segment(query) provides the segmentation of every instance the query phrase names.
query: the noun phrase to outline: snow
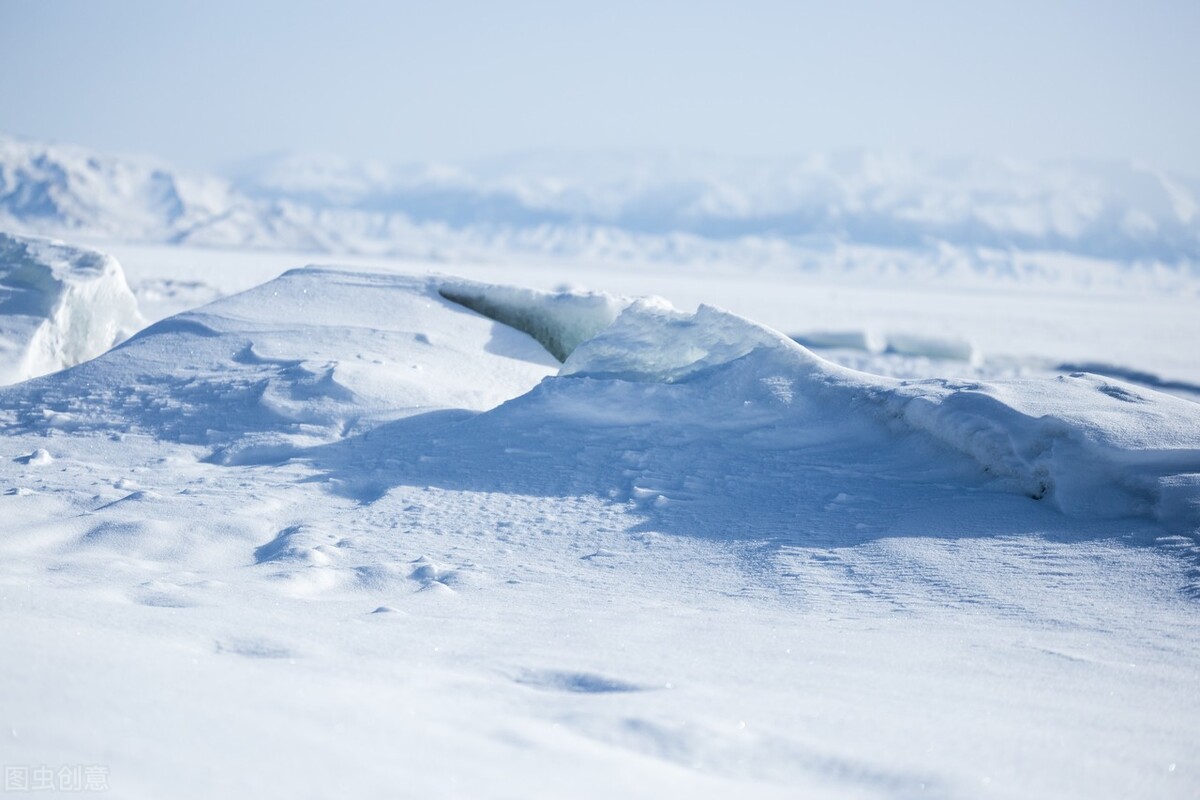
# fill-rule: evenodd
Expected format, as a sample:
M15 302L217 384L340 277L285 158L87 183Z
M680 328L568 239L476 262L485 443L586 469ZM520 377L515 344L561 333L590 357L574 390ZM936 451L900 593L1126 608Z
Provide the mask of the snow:
M0 136L0 221L5 229L25 228L31 232L61 234L74 238L81 233L106 234L112 236L169 238L237 203L236 195L225 181L209 176L181 173L160 162L150 159L102 155L77 146Z
M560 225L568 221L660 234L683 232L710 239L753 235L835 237L882 246L908 246L926 237L955 244L1109 255L1121 249L1123 258L1165 257L1160 248L1171 242L1185 258L1195 259L1197 240L1190 209L1197 191L1193 180L1168 175L1142 164L1067 162L1025 163L1012 159L935 158L922 154L849 151L785 159L724 158L671 152L533 152L463 164L392 168L325 157L291 154L245 165L236 179L248 194L266 198L282 197L323 207L384 209L403 212L415 220L438 220L452 225L475 222L514 226ZM1118 224L1136 217L1138 224Z
M356 266L276 269L294 256L132 248L124 258L141 297L155 291L155 317L210 293L221 299L162 318L119 346L72 368L0 389L6 458L0 459L0 642L0 716L3 764L100 764L120 796L467 796L1192 797L1200 783L1200 746L1190 732L1200 708L1196 603L1200 593L1200 405L1128 381L1023 362L1012 369L929 344L982 338L954 322L972 312L943 293L902 296L883 326L869 304L836 327L829 297L770 276L576 270L609 293L561 287L561 272L499 264L455 264L467 277ZM847 351L894 374L870 374L839 365L789 337L808 328L926 335L919 356L868 345ZM1073 352L1134 367L1187 361L1149 326L1123 345L1119 320ZM1187 325L1188 299L1135 296L1080 300ZM1045 294L1043 322L1070 320L1071 297ZM1044 307L993 291L984 301L1029 315ZM788 315L775 328L710 303ZM953 364L968 377L897 375L921 361L925 370ZM1036 331L1009 354L1054 356ZM707 299L693 311L645 294ZM528 275L535 290L497 280L498 274Z
M0 764L96 767L120 797L319 796L1194 797L1200 784L1200 746L1190 733L1200 712L1200 408L1198 184L1144 164L960 159L859 152L754 160L653 153L533 153L472 163L395 166L295 155L245 164L229 177L185 173L159 162L0 136L0 229L1 304L0 419L0 731ZM337 254L339 265L302 267L315 252ZM90 249L24 235L59 235Z
M558 363L536 343L514 330L485 320L442 298L433 279L403 278L310 268L294 270L265 285L153 324L116 349L59 377L24 383L11 391L22 399L17 423L33 431L50 427L78 433L85 431L146 432L215 448L208 457L223 462L286 458L290 441L316 442L341 436L379 420L445 408L481 410L501 402L554 370Z
M1200 255L1196 180L1132 162L1025 163L1008 159L963 159L854 151L786 159L739 159L666 153L534 153L463 164L388 166L332 157L288 155L245 164L228 177L183 172L153 160L98 154L76 147L0 136L0 227L27 233L108 240L415 258L436 261L545 258L686 266L722 264L884 280L921 278L956 284L1107 286L1110 290L1177 290L1194 282Z
M1038 499L1047 498L1064 512L1092 516L1134 517L1143 513L1162 518L1161 498L1166 487L1200 481L1200 415L1196 404L1095 375L1077 372L1051 379L987 383L948 380L906 381L868 376L828 363L788 338L711 306L689 315L640 301L625 311L614 324L574 350L559 375L620 380L624 382L701 383L696 402L709 406L715 398L738 397L742 404L718 413L705 407L696 427L724 431L736 414L758 416L757 405L782 406L788 411L770 422L775 435L782 436L798 408L805 428L816 418L836 419L842 437L871 418L916 430L974 459L989 476L1011 480L1015 489ZM1183 533L1200 527L1200 507L1170 522ZM658 400L656 395L622 402L642 414ZM688 416L690 409L667 409L661 422Z
M126 282L121 266L113 257L53 241L0 233L0 383L9 384L69 367L99 355L143 326L135 298Z

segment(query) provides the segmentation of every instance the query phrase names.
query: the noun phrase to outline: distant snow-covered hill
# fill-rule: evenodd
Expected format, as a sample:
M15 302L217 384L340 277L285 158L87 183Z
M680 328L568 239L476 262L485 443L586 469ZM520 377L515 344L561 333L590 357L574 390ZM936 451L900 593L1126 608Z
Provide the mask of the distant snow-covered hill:
M99 155L75 146L43 143L0 137L0 211L7 224L39 229L104 234L133 238L170 239L180 231L226 212L239 201L229 183L213 177L178 173L167 166L147 160Z
M758 237L908 248L943 242L954 245L1061 251L1102 258L1174 261L1200 257L1200 192L1195 182L1133 163L1024 163L1003 159L939 159L912 155L851 152L790 159L742 159L634 152L586 155L541 152L450 167L391 168L334 158L287 156L264 159L241 169L236 183L249 194L266 199L286 198L308 206L406 214L413 220L462 227L483 224L510 228L590 226L650 235L689 234L712 240Z
M80 148L0 137L0 226L21 231L227 246L426 256L507 252L652 260L804 264L803 254L852 247L926 253L964 252L978 262L981 253L1048 252L1121 263L1194 264L1200 261L1200 183L1138 164L1089 162L1025 163L1003 159L938 159L925 156L852 152L787 159L742 159L645 152L582 154L541 152L460 164L395 167L336 158L291 155L262 158L240 165L228 178L182 173L156 162L94 154Z

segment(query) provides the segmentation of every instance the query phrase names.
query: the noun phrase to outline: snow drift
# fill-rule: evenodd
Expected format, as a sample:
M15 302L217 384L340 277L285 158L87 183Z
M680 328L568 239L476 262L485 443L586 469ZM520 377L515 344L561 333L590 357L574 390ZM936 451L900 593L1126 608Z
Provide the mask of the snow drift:
M36 429L145 432L168 440L209 447L214 460L232 463L286 458L299 445L311 445L390 419L440 409L483 410L521 392L557 367L557 362L525 334L472 313L440 296L437 279L352 273L317 268L295 269L264 285L153 324L101 358L63 374L31 382L13 391L29 399L20 423Z
M399 420L440 410L484 413L439 418L435 444L392 439L388 450L440 453L432 462L387 456L397 481L463 480L478 471L481 491L504 472L525 491L542 492L568 476L592 494L669 502L672 494L651 484L687 486L686 496L724 496L728 509L739 506L727 483L734 469L756 476L737 513L750 520L782 494L802 495L805 472L856 463L864 476L886 467L896 479L927 473L941 481L1027 495L1077 517L1154 519L1179 532L1200 526L1200 406L1165 395L1086 373L990 383L949 380L903 381L860 373L829 363L782 334L711 306L683 314L659 300L631 301L594 293L545 293L439 277L419 278L311 268L293 271L266 285L151 326L121 347L75 370L8 391L5 404L21 407L24 425L84 430L128 428L207 448L219 463L258 463L310 457L310 449L353 438ZM570 463L520 459L516 451L555 453ZM434 435L398 426L383 438ZM796 529L796 520L777 519L773 525ZM615 469L627 457L643 467ZM355 309L352 326L337 309Z
M737 407L720 408L720 399L732 397L749 406L765 384L784 405L768 425L803 427L832 422L849 439L859 427L881 423L898 432L916 431L974 460L997 483L1038 499L1048 498L1064 512L1083 517L1152 516L1174 528L1189 531L1200 525L1200 405L1092 374L1073 373L1050 380L1024 380L988 383L950 380L904 381L867 375L830 364L787 337L716 308L703 306L691 315L640 302L627 309L612 326L577 348L559 373L564 376L650 383L696 382L705 387L694 400L710 404L713 426L727 426ZM891 446L905 447L898 437Z
M113 257L50 240L21 237L0 233L0 383L13 383L69 367L99 355L137 330L143 324L133 295L119 263Z

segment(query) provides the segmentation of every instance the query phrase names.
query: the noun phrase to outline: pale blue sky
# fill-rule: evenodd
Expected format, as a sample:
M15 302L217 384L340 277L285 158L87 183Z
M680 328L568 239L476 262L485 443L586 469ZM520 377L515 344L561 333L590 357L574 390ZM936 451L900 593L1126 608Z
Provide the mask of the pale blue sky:
M935 153L1133 157L1200 176L1200 1L1164 2L689 2L326 2L139 2L0 0L0 131L75 142L109 151L154 153L185 165L206 168L254 154L281 150L320 151L399 162L465 158L531 148L665 147L740 155L779 155L845 147L915 148Z

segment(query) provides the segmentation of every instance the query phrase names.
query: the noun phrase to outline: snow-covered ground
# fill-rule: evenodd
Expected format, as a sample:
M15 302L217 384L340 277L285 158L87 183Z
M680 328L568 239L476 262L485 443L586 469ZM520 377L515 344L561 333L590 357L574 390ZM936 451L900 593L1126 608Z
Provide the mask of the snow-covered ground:
M618 797L1194 797L1200 788L1200 616L1200 404L1198 284L1088 291L1072 280L1027 290L998 281L945 285L903 274L865 286L835 275L646 263L497 259L435 264L347 255L339 267L298 269L310 256L109 242L150 326L91 362L0 389L4 452L0 464L0 762L22 774L86 767L118 797Z
M448 262L345 255L336 257L342 266L412 273L443 272L485 281L552 290L574 286L630 296L660 296L689 311L702 303L715 304L813 344L838 345L831 354L851 365L873 371L907 376L1007 376L1086 366L1200 399L1200 360L1190 343L1200 341L1200 279L1181 276L1165 285L1124 282L1109 286L1088 286L1069 277L1073 269L1086 274L1085 266L1066 259L1056 265L1057 280L1029 285L984 276L965 282L943 281L938 275L921 275L921 264L900 260L888 274L809 273L791 269L747 270L740 265L714 265L702 268L650 262L515 257L504 253L485 259ZM119 257L145 316L156 319L272 279L286 270L315 261L313 254L161 246L90 239L94 246Z

